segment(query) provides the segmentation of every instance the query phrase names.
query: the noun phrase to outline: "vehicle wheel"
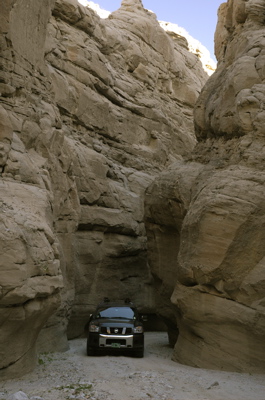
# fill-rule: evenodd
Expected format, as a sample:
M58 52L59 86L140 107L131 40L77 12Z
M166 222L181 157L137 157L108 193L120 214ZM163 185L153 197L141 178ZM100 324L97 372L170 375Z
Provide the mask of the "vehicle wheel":
M96 351L92 346L91 348L87 342L87 355L90 356L94 356L96 355Z
M87 350L87 355L90 356L95 356L97 354L95 349L94 349L90 347L88 347Z
M134 352L134 356L138 358L143 358L144 356L144 349L140 349L142 350L138 350Z

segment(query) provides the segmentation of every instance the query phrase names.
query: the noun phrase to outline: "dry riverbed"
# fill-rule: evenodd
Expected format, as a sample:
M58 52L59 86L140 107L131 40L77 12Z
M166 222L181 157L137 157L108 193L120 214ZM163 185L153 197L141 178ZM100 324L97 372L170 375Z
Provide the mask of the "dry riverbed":
M162 400L265 400L265 375L254 375L198 369L179 364L171 360L172 349L167 345L167 337L166 333L147 332L145 338L145 357L141 359L131 357L107 355L95 357L86 357L86 339L79 339L70 341L70 350L64 353L57 353L41 354L39 358L39 364L34 371L19 379L0 382L0 400L55 400L78 399L105 400L141 400L145 399Z

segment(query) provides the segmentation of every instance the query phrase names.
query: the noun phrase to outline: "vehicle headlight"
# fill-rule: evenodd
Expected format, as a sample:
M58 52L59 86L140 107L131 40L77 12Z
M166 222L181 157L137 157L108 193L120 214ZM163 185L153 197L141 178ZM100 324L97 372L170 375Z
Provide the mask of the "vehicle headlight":
M90 324L89 327L89 332L99 332L99 326L98 326L94 324Z
M143 327L144 326L137 326L133 328L133 333L143 333L144 332Z

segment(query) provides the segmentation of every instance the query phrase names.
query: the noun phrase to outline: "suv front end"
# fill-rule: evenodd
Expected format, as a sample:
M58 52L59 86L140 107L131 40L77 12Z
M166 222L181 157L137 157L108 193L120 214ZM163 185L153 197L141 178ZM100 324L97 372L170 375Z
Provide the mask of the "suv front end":
M106 302L100 304L90 318L89 329L87 341L87 355L94 355L108 350L119 351L125 351L139 357L143 357L144 353L144 328L135 306L131 303L124 303L116 302L114 303Z

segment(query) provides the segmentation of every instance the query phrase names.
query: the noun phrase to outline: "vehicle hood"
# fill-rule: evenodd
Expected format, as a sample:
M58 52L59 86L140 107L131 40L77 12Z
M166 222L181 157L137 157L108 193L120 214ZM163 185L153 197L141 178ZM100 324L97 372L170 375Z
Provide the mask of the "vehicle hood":
M103 327L109 327L110 325L113 327L134 327L136 324L139 325L139 321L135 320L123 319L100 319L93 321L93 322Z

